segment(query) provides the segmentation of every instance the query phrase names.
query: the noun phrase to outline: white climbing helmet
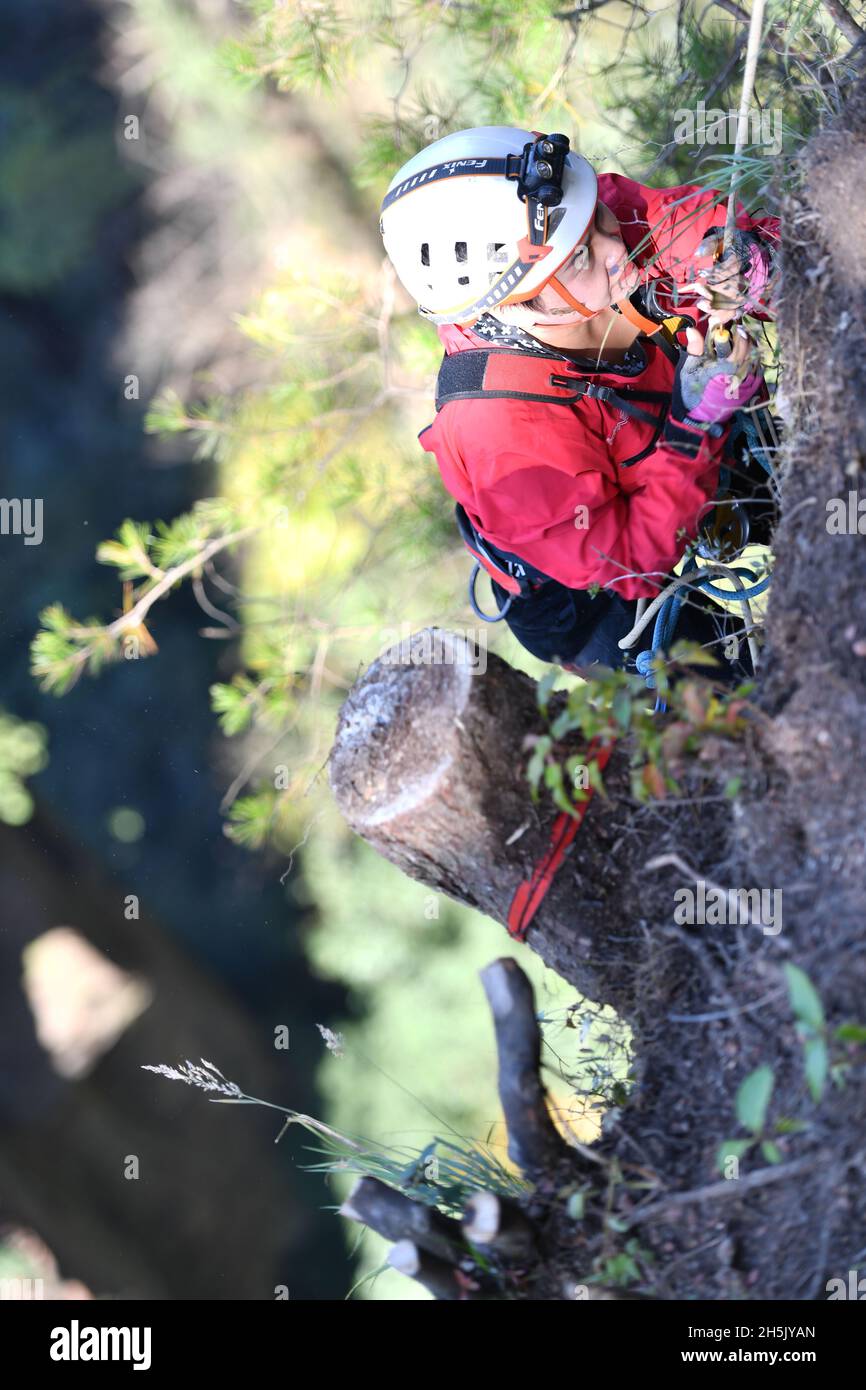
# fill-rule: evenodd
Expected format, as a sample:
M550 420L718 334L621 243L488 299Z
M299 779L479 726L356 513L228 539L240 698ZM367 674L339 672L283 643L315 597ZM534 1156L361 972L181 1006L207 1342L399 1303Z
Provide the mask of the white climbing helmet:
M386 250L407 292L418 302L420 312L434 323L470 324L486 312L534 297L568 260L589 229L597 203L597 177L587 159L570 151L567 137L502 126L466 129L437 140L409 160L394 177L382 204L380 227ZM569 296L563 296L581 312L590 313Z

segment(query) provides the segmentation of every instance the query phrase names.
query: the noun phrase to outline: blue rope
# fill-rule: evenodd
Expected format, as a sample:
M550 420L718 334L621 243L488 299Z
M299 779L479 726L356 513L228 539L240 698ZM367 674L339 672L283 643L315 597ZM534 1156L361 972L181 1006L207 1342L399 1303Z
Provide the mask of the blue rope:
M679 588L665 600L657 615L654 628L651 649L637 654L635 663L637 671L643 676L649 689L654 689L656 685L656 677L651 665L655 658L663 655L673 640L686 585ZM657 696L654 712L665 712L667 708L666 702Z
M745 436L746 449L753 455L759 464L770 477L774 476L774 471L766 449L762 443L760 434L755 421L753 412L741 410L734 413L731 429L726 446L729 451L736 440L741 436Z
M759 580L753 571L742 567L734 568L731 572L741 578L753 581L751 588L731 591L719 588L708 574L702 578L695 559L691 556L682 574L697 571L686 585L680 586L662 605L657 616L650 650L636 654L635 667L644 678L649 689L655 689L656 681L652 666L653 660L664 656L673 640L685 589L694 585L712 598L726 602L745 602L757 597L769 587L771 574ZM737 438L745 435L745 446L768 475L773 476L773 470L752 413L742 410L735 412L727 445L728 453ZM654 712L666 712L667 704L657 696ZM724 486L720 486L720 492L727 489L729 478L728 470L723 466Z
M708 576L703 580L696 578L693 582L711 597L725 601L744 602L758 596L768 588L772 577L768 575L761 580L757 580L755 573L748 569L740 567L732 569L732 573L742 578L746 578L756 581L751 589L726 591L719 588L712 582L712 577Z
M742 567L732 569L733 574L756 581L750 589L729 591L720 589L713 584L711 576L701 576L695 559L691 556L682 575L695 571L687 584L683 584L664 601L656 617L651 648L636 655L635 662L636 670L643 676L649 689L655 689L656 680L652 665L654 659L664 657L673 640L685 590L692 586L699 588L712 597L728 601L745 602L764 592L769 585L772 576L768 575L762 580L757 580L753 571ZM666 702L657 696L653 713L664 713L667 709Z

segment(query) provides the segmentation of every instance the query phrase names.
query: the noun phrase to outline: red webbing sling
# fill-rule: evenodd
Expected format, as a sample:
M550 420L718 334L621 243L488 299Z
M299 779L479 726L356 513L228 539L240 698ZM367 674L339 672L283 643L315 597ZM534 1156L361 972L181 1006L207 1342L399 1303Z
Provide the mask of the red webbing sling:
M507 927L510 935L516 940L524 941L529 926L551 885L552 881L579 829L594 794L594 788L590 783L585 800L576 804L574 816L562 811L553 822L548 848L533 869L529 877L518 886L508 912ZM601 748L597 748L597 740L592 740L587 751L587 761L594 761L601 772L607 764L613 751L613 742Z

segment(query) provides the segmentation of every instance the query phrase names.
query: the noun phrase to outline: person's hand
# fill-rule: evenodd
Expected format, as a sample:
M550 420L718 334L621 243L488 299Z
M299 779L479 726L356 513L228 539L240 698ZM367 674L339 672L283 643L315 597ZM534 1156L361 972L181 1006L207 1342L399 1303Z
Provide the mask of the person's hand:
M735 230L730 250L723 252L723 229L715 226L699 245L694 262L694 278L680 288L682 292L697 295L697 308L708 317L711 324L725 324L754 308L769 278L769 258L766 251L751 233Z
M755 393L762 379L754 343L747 331L740 325L736 325L731 334L733 345L728 355L722 358L706 352L705 337L694 328L687 328L687 355L678 368L678 387L689 417L696 421L723 423Z
M713 331L716 321L716 315L711 315L708 322L708 331L706 336L693 327L686 327L687 349L688 354L697 358L705 357L727 362L730 371L735 372L751 360L755 352L755 344L747 330L742 325L736 324L726 331L730 338L730 346L726 352L717 355L714 350Z
M693 458L697 456L704 437L721 437L726 421L758 391L762 380L760 368L751 338L739 324L732 329L733 349L727 357L721 358L706 352L704 336L694 328L687 329L688 349L680 355L673 384L671 403L663 433L664 442Z

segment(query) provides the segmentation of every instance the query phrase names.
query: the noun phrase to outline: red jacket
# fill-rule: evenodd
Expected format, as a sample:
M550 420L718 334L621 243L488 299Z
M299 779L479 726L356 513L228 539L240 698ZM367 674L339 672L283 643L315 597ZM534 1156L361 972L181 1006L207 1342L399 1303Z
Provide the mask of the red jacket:
M644 459L624 469L621 464L642 451L653 437L653 426L628 416L611 403L585 399L572 406L504 399L450 401L420 437L423 447L435 454L446 489L461 503L480 535L570 588L609 587L628 599L654 595L680 557L716 494L720 459L727 433L703 440L694 459L661 440ZM686 186L653 191L617 174L599 175L599 196L617 216L627 249L655 276L671 277L680 286L695 276L689 262L711 227L724 224L725 204L713 206L714 193ZM640 375L593 374L594 382L670 392L675 366L658 346L644 337L639 339L648 361ZM447 353L491 345L471 329L448 325L437 329ZM736 226L755 231L768 246L778 239L778 222L774 218L752 219L741 207ZM635 575L658 575L656 582Z

